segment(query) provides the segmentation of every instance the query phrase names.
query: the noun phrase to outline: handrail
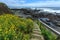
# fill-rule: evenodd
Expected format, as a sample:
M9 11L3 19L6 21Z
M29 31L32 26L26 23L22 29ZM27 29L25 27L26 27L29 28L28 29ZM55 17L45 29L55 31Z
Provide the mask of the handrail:
M59 36L60 36L60 32L54 29L45 23L40 20L41 19L38 19L40 22L52 31Z

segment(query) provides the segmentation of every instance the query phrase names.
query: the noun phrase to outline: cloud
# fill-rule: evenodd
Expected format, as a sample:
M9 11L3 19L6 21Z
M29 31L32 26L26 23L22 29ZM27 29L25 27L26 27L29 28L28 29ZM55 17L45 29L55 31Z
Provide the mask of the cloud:
M42 1L38 1L40 2L30 3L29 3L21 5L22 6L34 7L60 7L60 1L44 1L46 2Z
M5 3L9 6L15 6L13 7L17 6L15 7L22 7L20 6L27 7L60 7L60 0L34 0L32 3L32 0L31 0L31 4L29 1L30 0L0 0L0 2L4 2ZM27 4L27 2L28 2L28 3Z
M0 2L6 3L8 6L14 6L19 5L25 3L25 1L23 0L0 0Z

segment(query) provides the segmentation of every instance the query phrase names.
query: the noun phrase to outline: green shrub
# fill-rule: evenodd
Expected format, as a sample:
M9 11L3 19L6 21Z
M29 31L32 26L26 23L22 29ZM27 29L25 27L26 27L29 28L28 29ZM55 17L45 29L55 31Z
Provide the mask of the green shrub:
M5 15L1 15L0 18L0 40L21 40L25 39L24 35L30 34L32 32L33 28L33 21L30 19L28 19L20 18L14 15L8 14L3 14ZM27 35L27 37L28 37L28 36Z

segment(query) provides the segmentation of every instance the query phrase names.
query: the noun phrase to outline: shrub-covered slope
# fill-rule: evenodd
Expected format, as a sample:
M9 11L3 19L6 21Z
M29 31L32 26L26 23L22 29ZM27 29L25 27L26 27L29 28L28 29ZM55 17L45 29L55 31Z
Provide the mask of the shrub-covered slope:
M5 15L1 15L0 18L0 40L29 40L29 35L27 34L30 34L32 32L33 28L33 21L30 19L28 19L20 18L14 15L8 14L3 14Z
M7 13L11 14L11 11L6 4L2 3L0 3L0 15L3 14L7 14Z

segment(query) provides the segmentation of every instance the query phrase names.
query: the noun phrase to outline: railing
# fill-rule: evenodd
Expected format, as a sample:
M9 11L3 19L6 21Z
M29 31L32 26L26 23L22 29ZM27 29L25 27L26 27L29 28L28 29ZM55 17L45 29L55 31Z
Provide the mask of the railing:
M51 32L52 32L57 35L60 40L60 32L51 27L45 23L43 22L39 19L38 19L45 27L51 30Z

